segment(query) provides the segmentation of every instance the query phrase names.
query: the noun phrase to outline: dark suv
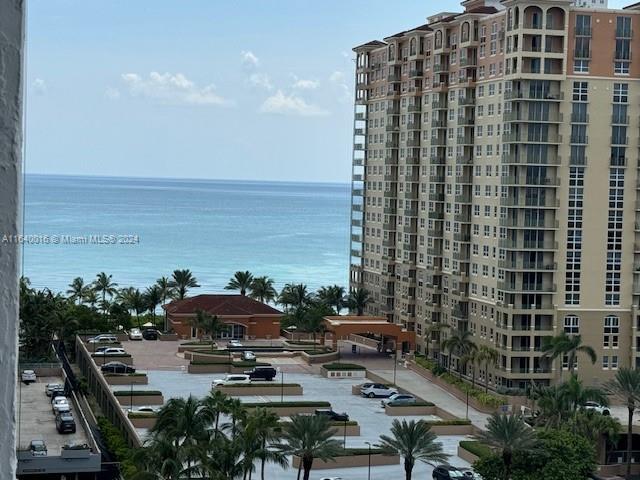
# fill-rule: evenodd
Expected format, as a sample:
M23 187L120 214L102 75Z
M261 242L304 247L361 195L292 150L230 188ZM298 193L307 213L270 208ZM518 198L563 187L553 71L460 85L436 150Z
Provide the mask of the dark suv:
M349 421L349 416L345 413L338 413L328 408L326 409L315 409L315 415L319 415L328 417L332 421L345 422Z
M60 412L56 417L56 428L59 433L76 433L76 425L73 416L70 412Z
M243 372L249 376L251 380L259 380L272 381L276 377L277 373L276 369L272 367L266 366L257 366L251 370Z
M152 328L145 328L142 333L143 339L148 340L158 340L158 332L156 329Z

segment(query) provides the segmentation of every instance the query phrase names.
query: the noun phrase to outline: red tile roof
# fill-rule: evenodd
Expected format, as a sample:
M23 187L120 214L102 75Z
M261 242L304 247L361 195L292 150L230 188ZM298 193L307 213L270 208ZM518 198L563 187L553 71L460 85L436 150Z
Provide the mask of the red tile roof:
M163 307L170 314L193 314L199 310L203 310L211 315L226 316L276 315L283 315L279 310L248 297L236 294L203 294L181 300L176 300Z

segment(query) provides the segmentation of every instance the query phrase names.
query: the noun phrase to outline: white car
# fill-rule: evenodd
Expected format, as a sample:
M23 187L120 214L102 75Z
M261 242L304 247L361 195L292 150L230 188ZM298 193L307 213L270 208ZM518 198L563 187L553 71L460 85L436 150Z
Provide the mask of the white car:
M236 340L231 340L227 343L227 347L230 348L234 348L243 347L242 343L240 341Z
M70 412L70 406L66 397L54 397L51 403L52 405L52 410L55 415L62 412Z
M396 393L388 398L382 400L381 403L382 407L388 406L394 406L412 404L416 403L416 399L413 395Z
M322 477L318 480L342 480L342 477Z
M256 355L251 351L243 351L241 358L244 361L255 361L256 359Z
M597 412L605 416L609 416L610 414L610 410L606 407L597 403L598 402L589 401L584 404L584 408L587 410L592 410Z
M57 391L64 390L64 385L59 383L49 383L51 384L46 384L45 391L46 395L51 398L52 392Z
M23 370L22 374L21 375L21 380L26 384L36 382L36 375L34 371L32 370Z
M143 340L142 331L138 328L132 328L129 332L128 336L130 340Z
M369 384L364 384L361 388L361 395L369 398L382 397L387 398L399 392L397 390L386 385L377 383L371 383Z
M112 335L107 335L101 334L103 335L98 335L88 340L88 343L93 344L104 344L117 343L118 341L116 336Z
M251 384L251 380L249 375L243 374L230 374L225 376L225 378L221 379L214 380L212 383L212 387L215 388L219 386L236 385L246 385Z
M122 348L114 347L109 347L111 348L106 348L103 350L95 352L95 355L125 355L126 351Z

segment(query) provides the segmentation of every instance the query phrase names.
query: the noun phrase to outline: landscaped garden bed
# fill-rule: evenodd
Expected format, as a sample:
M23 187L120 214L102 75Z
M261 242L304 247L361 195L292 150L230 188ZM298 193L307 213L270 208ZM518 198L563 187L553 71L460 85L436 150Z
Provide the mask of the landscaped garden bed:
M322 375L327 378L366 378L366 367L356 364L334 362L322 365L321 370Z
M385 405L384 409L386 415L392 416L431 415L437 415L437 407L432 402L424 401L417 401L416 403L412 404L395 405L393 406Z
M457 419L453 420L425 421L431 427L431 431L437 435L471 435L475 433L475 429L470 420L464 419Z
M153 390L119 390L112 393L119 402L120 404L125 406L130 405L138 406L143 405L160 405L164 404L164 400L162 392Z
M296 383L261 382L257 382L246 385L237 385L219 386L215 389L231 396L273 396L277 395L294 396L298 396L303 395L303 388L300 384Z
M313 463L313 470L359 467L365 467L369 465L373 466L390 465L398 465L400 462L400 456L394 451L377 448L367 449L369 448L348 448L343 450L340 454L334 456L332 460L326 461L315 459ZM293 456L292 461L292 466L297 469L300 464L301 459L297 456Z
M157 414L154 412L132 412L128 412L128 417L132 424L136 428L142 428L151 429L155 425L157 418Z
M103 373L103 376L109 385L144 385L148 384L148 378L146 373L120 374L107 373Z
M492 455L492 451L490 447L478 441L465 441L467 440L459 442L457 453L459 457L468 462L472 464L478 460Z
M316 409L331 407L331 403L327 401L288 401L280 402L274 401L272 402L255 402L243 403L244 406L249 409L258 407L270 409L279 416L289 416L297 414L314 414Z

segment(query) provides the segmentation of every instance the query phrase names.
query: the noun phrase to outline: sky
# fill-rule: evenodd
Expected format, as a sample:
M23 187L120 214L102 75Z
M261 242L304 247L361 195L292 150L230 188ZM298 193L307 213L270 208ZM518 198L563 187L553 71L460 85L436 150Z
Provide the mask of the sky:
M350 181L353 115L353 46L422 24L426 17L440 11L459 11L459 1L379 0L242 0L29 0L27 36L27 126L26 173L325 182L346 182ZM610 0L612 8L630 3Z

